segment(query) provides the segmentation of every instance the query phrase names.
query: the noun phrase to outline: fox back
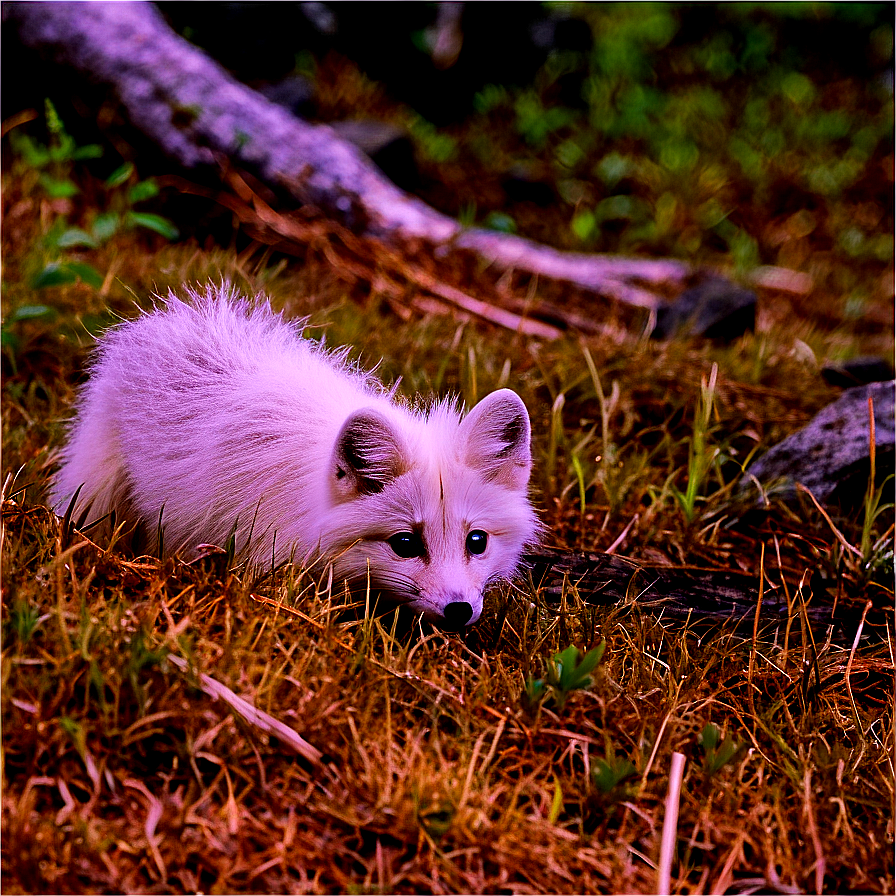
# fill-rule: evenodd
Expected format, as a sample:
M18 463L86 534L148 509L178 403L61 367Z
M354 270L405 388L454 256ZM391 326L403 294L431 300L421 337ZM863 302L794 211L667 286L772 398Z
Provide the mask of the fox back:
M72 506L75 519L96 520L108 514L160 528L160 541L168 551L190 553L203 544L224 545L233 537L237 556L259 566L330 562L336 579L389 596L445 628L460 628L478 620L487 587L514 574L523 548L535 540L539 526L526 494L531 466L529 417L517 394L504 388L485 397L464 418L451 400L415 408L397 398L373 377L347 364L345 352L330 352L302 336L301 326L276 315L264 299L246 300L228 286L209 286L201 293L187 291L183 301L172 294L153 311L110 330L97 347L89 381L80 396L50 495L57 514Z

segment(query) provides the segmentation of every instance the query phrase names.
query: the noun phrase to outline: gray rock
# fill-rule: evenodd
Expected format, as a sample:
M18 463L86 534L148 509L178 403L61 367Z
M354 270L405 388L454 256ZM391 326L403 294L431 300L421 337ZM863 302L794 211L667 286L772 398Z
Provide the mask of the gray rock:
M785 439L750 466L743 480L743 490L756 487L755 478L766 492L790 499L796 495L795 483L802 483L822 504L854 507L860 504L866 491L870 468L870 435L868 396L872 396L874 407L876 458L876 472L878 481L893 473L896 436L894 381L847 389L841 397L818 413L807 426Z
M822 378L831 385L846 388L877 382L892 380L894 376L893 364L888 359L872 356L861 356L836 364L827 364L821 369Z
M315 104L316 94L314 84L307 78L301 75L294 74L276 83L266 85L261 87L258 92L273 102L285 108L298 117L307 119L314 115L316 108Z
M363 151L393 182L405 190L413 190L418 186L420 179L414 156L413 144L408 133L403 129L385 122L369 119L350 119L328 123L340 138L353 144Z
M723 342L729 342L754 329L757 297L755 292L737 285L719 276L709 276L699 283L683 292L673 303L660 307L657 312L656 324L650 338L667 339L680 335L700 336Z

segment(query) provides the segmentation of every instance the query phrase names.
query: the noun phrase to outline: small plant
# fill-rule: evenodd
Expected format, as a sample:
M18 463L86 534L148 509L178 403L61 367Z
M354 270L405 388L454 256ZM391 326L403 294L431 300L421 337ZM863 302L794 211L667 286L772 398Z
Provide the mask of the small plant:
M551 414L551 426L546 467L546 472L549 480L553 478L556 468L558 446L562 443L564 435L563 420L563 409L566 401L565 394L561 392L556 397L553 404Z
M145 685L140 681L145 669L159 666L165 658L165 651L148 648L143 630L138 629L134 634L129 643L129 650L126 656L124 669L141 711L145 711L147 692Z
M545 677L541 679L528 678L525 685L525 698L530 706L536 706L549 696L558 711L563 709L568 698L573 691L590 687L593 682L592 673L602 658L607 642L603 642L579 658L579 649L573 645L553 655L548 665Z
M743 744L729 737L721 739L721 730L713 723L708 723L703 729L699 737L699 742L704 752L704 767L709 775L713 775L734 758L741 748Z
M176 240L180 234L174 223L159 215L135 210L134 206L158 195L158 186L151 180L137 180L133 163L125 162L102 183L106 194L105 210L93 215L87 227L72 226L63 213L50 226L42 243L51 256L31 282L32 288L37 289L83 282L99 289L105 279L91 264L66 256L70 250L98 248L123 229L140 228L152 231L169 240ZM14 153L29 166L39 171L38 183L51 199L69 199L82 192L74 176L75 163L102 157L103 148L95 143L79 147L67 132L51 101L47 99L45 103L45 117L49 138L47 146L16 130L10 133L10 142Z
M16 325L25 321L46 321L54 319L56 315L55 309L42 305L31 305L20 307L11 311L2 321L0 328L0 346L9 359L13 373L17 372L16 358L19 352L20 344L16 331L18 329Z
M709 436L714 407L718 369L718 365L713 363L708 381L704 376L701 383L701 394L696 410L692 437L689 443L689 453L687 475L687 484L684 492L680 491L674 484L670 483L670 490L678 502L688 522L692 523L696 516L696 507L705 480L713 464L717 462L721 449L710 444Z
M20 644L26 644L31 638L40 622L40 614L39 609L23 599L16 599L12 604L6 624L7 628L13 633Z
M39 182L51 199L70 198L81 191L70 175L72 163L102 157L102 146L91 144L79 147L65 129L52 102L45 99L45 118L49 139L48 145L44 146L18 130L10 132L10 143L15 154L19 156L31 167L39 171Z
M893 503L881 503L885 493L892 496L893 490L891 483L894 478L893 474L888 475L878 486L876 482L877 473L876 464L876 438L873 399L869 394L868 402L870 435L870 463L869 480L864 499L860 548L863 574L869 578L880 569L892 577L893 559L892 525L882 537L875 537L875 524L879 516L895 508Z
M449 830L456 815L457 808L451 800L437 795L430 798L425 804L419 793L414 793L413 798L416 818L420 826L427 836L437 843Z
M626 756L617 756L611 741L607 737L604 757L594 761L591 768L590 781L591 786L586 801L586 809L584 818L586 830L594 830L597 825L606 824L613 816L619 803L630 798L632 795L631 788L625 783L639 772L636 767Z
M605 758L598 759L592 768L591 773L592 782L602 795L608 796L626 780L637 773L637 767L626 757L616 757L611 750Z

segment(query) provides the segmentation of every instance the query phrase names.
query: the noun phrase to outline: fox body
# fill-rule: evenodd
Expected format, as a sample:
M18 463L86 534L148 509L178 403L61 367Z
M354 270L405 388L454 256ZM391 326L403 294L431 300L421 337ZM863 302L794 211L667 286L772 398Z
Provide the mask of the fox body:
M529 417L517 394L504 388L485 397L464 418L451 400L416 408L401 401L374 378L348 364L344 352L330 352L302 336L301 325L281 319L261 297L249 302L227 286L209 286L202 292L187 291L183 301L172 294L153 311L109 330L97 348L89 381L80 396L51 492L53 508L63 514L74 500L73 518L98 519L114 510L118 519L140 519L150 530L158 524L166 550L190 552L202 544L224 545L233 537L237 555L257 565L331 563L336 579L384 593L446 628L461 628L479 619L485 589L515 573L523 546L534 541L539 525L526 495L531 465Z

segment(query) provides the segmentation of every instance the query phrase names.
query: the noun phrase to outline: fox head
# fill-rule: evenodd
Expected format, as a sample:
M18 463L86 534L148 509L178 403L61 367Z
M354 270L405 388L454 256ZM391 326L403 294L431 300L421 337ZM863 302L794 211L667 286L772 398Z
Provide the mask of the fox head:
M485 397L462 420L449 404L436 405L423 417L389 413L381 407L357 410L346 419L335 442L330 466L332 507L320 544L333 563L335 575L402 603L442 628L458 630L479 620L487 587L514 574L523 547L534 540L539 526L526 494L531 469L530 424L525 406L515 392L504 388Z

